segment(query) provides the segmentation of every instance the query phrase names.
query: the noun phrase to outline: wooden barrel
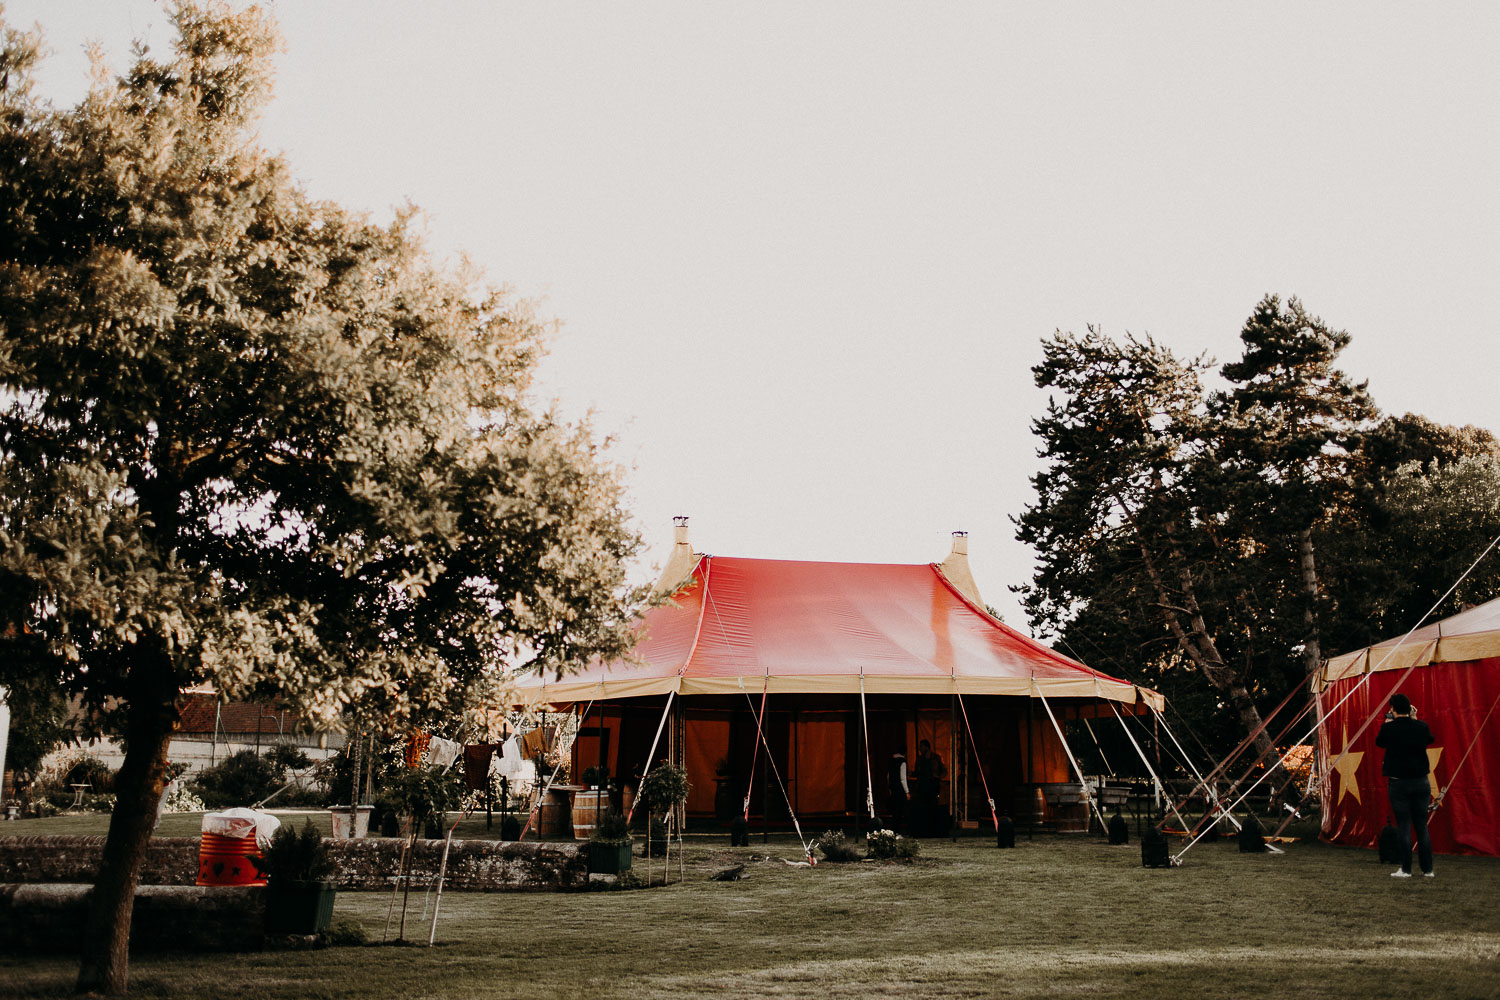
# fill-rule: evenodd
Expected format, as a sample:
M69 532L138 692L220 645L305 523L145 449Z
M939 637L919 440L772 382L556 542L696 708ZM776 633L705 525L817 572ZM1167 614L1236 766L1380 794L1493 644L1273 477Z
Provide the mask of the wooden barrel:
M540 837L550 837L567 836L570 832L570 818L566 800L550 794L542 802L538 811L537 832Z
M1054 816L1057 833L1083 833L1088 831L1090 820L1090 809L1084 802L1058 805L1054 811Z
M587 840L592 833L598 817L608 810L608 799L607 792L597 789L577 790L573 796L571 815L574 839Z
M199 866L196 884L200 886L222 886L265 885L267 880L255 863L261 856L255 835L239 838L203 832L200 839Z

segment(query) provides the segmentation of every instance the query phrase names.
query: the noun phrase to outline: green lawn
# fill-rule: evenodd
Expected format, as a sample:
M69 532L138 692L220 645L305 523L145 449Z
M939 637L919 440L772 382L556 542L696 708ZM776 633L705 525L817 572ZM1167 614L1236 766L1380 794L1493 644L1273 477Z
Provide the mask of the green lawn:
M788 840L732 850L707 840L690 844L686 882L649 890L569 894L446 894L436 948L368 946L230 956L136 956L131 992L159 996L491 998L768 996L773 997L988 997L1335 998L1500 997L1500 860L1440 856L1437 879L1394 880L1373 853L1299 842L1284 855L1238 855L1233 842L1198 845L1178 870L1143 871L1136 844L1114 848L1077 837L1040 837L1004 852L984 840L925 841L919 863L788 866L798 847ZM67 995L77 969L69 960L0 958L0 996ZM390 897L381 893L341 893L335 915L357 921L379 942ZM709 872L746 861L746 878L733 884L705 881ZM421 897L415 894L407 936L426 941Z

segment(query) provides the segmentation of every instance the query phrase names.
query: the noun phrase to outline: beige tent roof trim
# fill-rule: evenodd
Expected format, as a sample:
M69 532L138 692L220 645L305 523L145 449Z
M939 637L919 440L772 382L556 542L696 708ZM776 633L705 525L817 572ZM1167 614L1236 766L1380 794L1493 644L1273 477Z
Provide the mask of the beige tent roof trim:
M737 677L660 677L570 681L565 678L524 691L534 705L557 704L664 695L675 691L679 696L736 694L768 692L772 694L878 694L941 694L1024 696L1038 695L1049 698L1100 698L1127 704L1144 703L1157 711L1163 711L1166 701L1160 693L1123 682L1080 678L1029 679L1025 678L942 678L865 676L861 687L860 678L841 675L756 675Z
M1398 670L1442 662L1464 662L1500 656L1500 597L1437 622L1415 630L1407 636L1328 659L1314 681L1318 689L1346 677L1388 670Z

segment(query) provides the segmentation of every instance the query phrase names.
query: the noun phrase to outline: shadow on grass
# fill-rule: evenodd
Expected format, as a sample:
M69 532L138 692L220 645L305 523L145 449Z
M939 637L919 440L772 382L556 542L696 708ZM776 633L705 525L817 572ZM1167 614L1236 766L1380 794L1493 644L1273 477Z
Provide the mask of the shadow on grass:
M1392 880L1373 853L1299 842L1282 855L1239 855L1232 841L1196 846L1177 870L1142 870L1138 845L1111 847L1088 838L1040 837L1000 851L989 840L924 841L919 863L789 866L802 852L791 839L736 850L703 841L688 844L685 880L645 891L553 894L444 894L435 950L425 948L424 900L413 897L406 935L418 945L220 956L138 956L132 961L137 994L192 998L237 995L271 998L482 997L521 992L536 997L761 996L827 999L832 996L971 997L1291 997L1500 997L1500 860L1440 857L1437 880ZM68 996L76 970L71 961L0 959L0 995ZM385 893L340 893L336 912L379 941L390 899ZM741 881L709 882L710 874L744 863Z

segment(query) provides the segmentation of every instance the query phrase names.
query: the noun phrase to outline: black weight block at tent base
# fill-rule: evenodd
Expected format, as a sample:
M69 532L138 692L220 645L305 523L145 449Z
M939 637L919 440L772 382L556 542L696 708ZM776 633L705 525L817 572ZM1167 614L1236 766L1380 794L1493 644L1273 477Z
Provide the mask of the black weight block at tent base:
M1015 848L1015 833L1013 821L1008 817L1000 817L997 822L997 848Z
M1401 864L1403 860L1397 827L1388 824L1380 832L1378 839L1378 849L1380 862L1388 864Z
M1167 837L1159 830L1151 827L1145 832L1141 843L1142 865L1148 868L1168 868L1172 865Z

